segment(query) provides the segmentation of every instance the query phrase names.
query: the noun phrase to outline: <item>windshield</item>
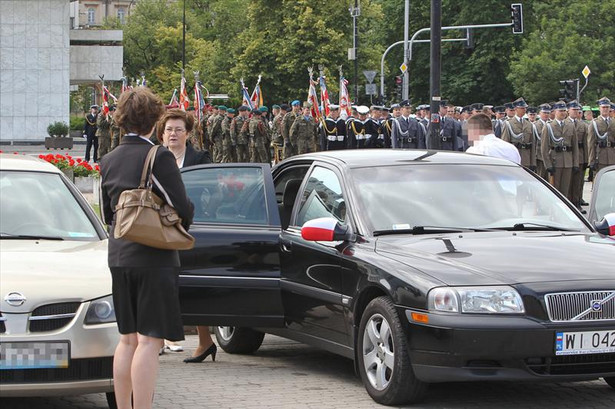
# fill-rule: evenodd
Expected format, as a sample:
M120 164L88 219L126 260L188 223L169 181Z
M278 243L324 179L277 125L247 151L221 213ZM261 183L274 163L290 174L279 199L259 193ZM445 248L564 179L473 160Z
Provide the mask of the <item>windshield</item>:
M353 169L351 173L359 201L360 213L365 215L372 232L408 231L418 226L478 229L500 228L517 230L521 227L534 230L554 229L586 231L587 227L575 213L543 184L520 167L485 165L435 165L431 164L377 167Z
M604 173L601 177L595 197L595 204L596 220L601 220L606 214L615 212L615 170L612 170Z
M69 189L58 174L34 172L0 171L0 230L2 239L19 238L42 238L72 240L100 240L96 229Z

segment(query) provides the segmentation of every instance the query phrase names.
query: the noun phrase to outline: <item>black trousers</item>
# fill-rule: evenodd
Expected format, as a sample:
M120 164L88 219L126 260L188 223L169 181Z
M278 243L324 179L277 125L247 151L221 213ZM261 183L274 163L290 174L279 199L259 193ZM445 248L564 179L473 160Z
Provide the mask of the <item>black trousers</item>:
M98 137L94 136L87 136L87 141L85 155L85 161L89 161L90 159L90 152L93 146L94 151L93 154L93 161L96 162L98 161Z

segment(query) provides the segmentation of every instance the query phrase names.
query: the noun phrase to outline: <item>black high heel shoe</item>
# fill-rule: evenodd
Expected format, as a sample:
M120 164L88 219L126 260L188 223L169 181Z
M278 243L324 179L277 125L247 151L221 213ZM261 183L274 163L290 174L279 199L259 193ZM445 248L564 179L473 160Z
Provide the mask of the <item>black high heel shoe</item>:
M217 348L216 344L212 344L210 347L201 354L197 356L186 358L182 361L185 363L199 363L206 359L210 354L212 357L212 361L215 362L215 358L217 353Z

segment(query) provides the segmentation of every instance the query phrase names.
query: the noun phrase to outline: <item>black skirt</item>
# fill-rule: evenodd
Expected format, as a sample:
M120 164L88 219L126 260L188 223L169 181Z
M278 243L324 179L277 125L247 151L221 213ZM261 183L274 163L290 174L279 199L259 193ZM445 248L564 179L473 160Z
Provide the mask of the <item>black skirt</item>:
M113 298L118 328L121 334L139 333L146 336L174 341L184 340L183 325L180 312L178 292L178 280L179 268L173 267L160 268L150 267L111 267Z

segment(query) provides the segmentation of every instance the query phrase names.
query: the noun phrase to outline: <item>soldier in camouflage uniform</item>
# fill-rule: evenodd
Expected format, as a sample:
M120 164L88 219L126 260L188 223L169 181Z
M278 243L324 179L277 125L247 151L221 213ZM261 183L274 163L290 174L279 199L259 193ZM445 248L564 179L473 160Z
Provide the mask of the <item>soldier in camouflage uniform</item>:
M262 107L259 109L254 109L252 112L252 117L249 123L249 130L250 162L255 163L269 163L268 154L269 137L268 132L268 128L265 116L268 111L266 107Z
M111 138L110 123L108 118L108 114L102 113L98 115L96 122L97 128L96 132L96 136L98 139L98 161L100 161L106 153L110 152L111 148Z
M209 130L210 139L213 146L212 156L215 163L220 163L222 160L222 129L221 125L225 115L226 115L227 108L221 105L218 108L219 113L216 117L212 119L211 126Z
M232 144L235 144L236 150L234 159L238 162L248 162L248 134L247 125L249 122L249 108L244 105L238 107L239 115L235 117L231 123L230 132Z
M281 128L282 134L284 141L284 146L283 153L284 159L291 157L297 153L296 147L293 142L290 136L290 130L297 117L301 116L301 110L300 103L297 99L291 103L292 111L287 113L282 120L282 124Z
M303 109L302 115L296 118L290 130L289 135L291 142L294 141L293 144L297 150L297 155L314 151L314 147L318 145L317 123L316 123L310 114L310 106L305 102Z
M273 113L274 115L271 126L272 142L272 146L274 154L274 163L277 163L283 159L283 153L284 139L282 135L282 122L285 115L290 109L288 105L282 104L276 114L276 105L273 106Z
M108 116L110 124L111 140L111 150L118 146L121 141L121 129L117 124L113 116L115 112L115 106L111 106Z
M232 153L233 147L237 143L233 143L231 136L231 129L232 121L235 115L236 110L232 108L228 108L226 117L223 120L221 125L222 131L222 163L229 163L233 162L233 157Z

